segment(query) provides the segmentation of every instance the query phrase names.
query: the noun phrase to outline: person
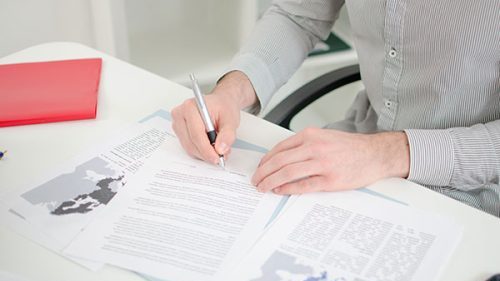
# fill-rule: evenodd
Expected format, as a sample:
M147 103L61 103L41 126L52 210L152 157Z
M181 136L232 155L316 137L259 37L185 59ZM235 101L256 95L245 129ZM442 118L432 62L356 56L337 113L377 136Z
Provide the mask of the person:
M365 87L356 97L344 120L328 125L326 129L308 128L279 143L263 157L251 181L262 192L272 191L278 194L295 194L308 192L345 190L363 187L383 178L400 177L418 183L494 215L500 216L500 22L498 15L500 4L499 0L472 1L464 0L448 1L422 0L418 1L398 0L346 0L345 4L349 15L354 43L358 56L362 80ZM219 133L214 149L209 143L194 101L190 98L173 110L173 128L184 148L190 155L217 164L219 154L228 154L240 121L240 109L256 113L267 104L273 93L289 79L318 41L326 39L344 1L328 0L276 0L259 21L248 41L230 63L230 71L221 78L206 101Z

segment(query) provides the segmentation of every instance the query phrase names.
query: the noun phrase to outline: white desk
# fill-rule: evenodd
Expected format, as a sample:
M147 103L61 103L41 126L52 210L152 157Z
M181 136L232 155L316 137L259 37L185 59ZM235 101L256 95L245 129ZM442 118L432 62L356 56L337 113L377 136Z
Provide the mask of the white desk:
M96 144L117 127L136 121L161 107L168 110L192 95L190 90L146 71L87 47L79 44L58 42L40 45L15 53L0 60L0 64L23 62L95 57L103 57L103 66L99 96L97 119L16 127L0 128L0 148L9 149L8 157L0 162L0 197L29 183L32 178L51 169L84 149ZM465 226L464 234L461 242L443 273L442 280L486 280L490 275L500 272L500 219L489 215L407 181L392 179L374 185L373 190L423 209L454 217ZM87 270L57 255L11 231L4 226L0 226L0 270L11 272L24 277L29 280L122 280L143 280L137 274L109 266L95 273ZM241 124L238 134L239 138L270 148L291 133L281 128L245 113L242 117ZM260 134L255 134L252 129L257 127Z

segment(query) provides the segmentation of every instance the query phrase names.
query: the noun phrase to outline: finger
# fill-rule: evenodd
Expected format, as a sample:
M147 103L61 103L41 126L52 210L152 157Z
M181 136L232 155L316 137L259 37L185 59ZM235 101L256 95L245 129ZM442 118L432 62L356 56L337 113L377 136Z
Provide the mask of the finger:
M280 142L269 151L261 160L259 164L259 166L263 165L265 163L276 154L282 151L291 149L298 146L303 143L303 139L300 135L296 134Z
M234 142L236 137L236 130L239 124L239 112L238 110L234 116L229 112L225 114L221 114L224 112L219 112L219 116L216 119L216 126L218 130L218 134L215 145L216 151L220 154L226 154Z
M231 154L232 151L231 146L226 152L225 154L224 152L224 160L227 160Z
M215 148L218 154L225 155L229 150L232 144L234 143L236 134L235 133L235 128L227 126L228 127L222 127L219 132L218 131L217 138L215 144Z
M309 160L309 161L300 162L291 164L284 167L280 169L266 177L257 185L257 189L262 192L266 192L283 185L304 179L309 177L316 176L321 174L321 167L318 161Z
M216 164L219 162L219 157L210 142L206 133L205 125L202 121L196 108L192 108L191 112L185 115L185 121L187 125L187 130L192 142L199 152L202 159L208 162Z
M311 177L305 178L297 181L285 184L279 187L273 189L273 192L277 194L284 195L300 194L307 193L323 191L327 184L325 177L321 176L313 176Z
M187 130L187 124L186 124L184 119L183 118L179 120L175 120L172 124L172 128L177 136L181 144L181 145L187 153L191 156L195 158L202 159L200 154L198 150L191 141L191 139Z
M312 157L311 153L307 147L301 146L287 150L279 152L273 155L266 161L262 165L258 167L254 174L252 178L252 183L255 185L259 185L264 178L265 178L286 166L295 163L310 160Z

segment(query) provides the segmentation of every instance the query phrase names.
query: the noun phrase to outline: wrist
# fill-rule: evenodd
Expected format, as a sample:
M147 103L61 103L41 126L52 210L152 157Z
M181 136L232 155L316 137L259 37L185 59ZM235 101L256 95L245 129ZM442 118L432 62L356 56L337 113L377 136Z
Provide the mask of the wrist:
M250 81L246 75L243 72L235 70L237 71L232 71L224 75L218 82L213 92L219 95L225 95L235 100L239 108L242 109L254 105L258 100L254 89Z
M379 155L375 156L380 160L380 164L384 172L385 177L392 177L407 178L409 174L410 162L410 155L408 139L404 132L385 132L373 135L376 139L376 146L378 147Z

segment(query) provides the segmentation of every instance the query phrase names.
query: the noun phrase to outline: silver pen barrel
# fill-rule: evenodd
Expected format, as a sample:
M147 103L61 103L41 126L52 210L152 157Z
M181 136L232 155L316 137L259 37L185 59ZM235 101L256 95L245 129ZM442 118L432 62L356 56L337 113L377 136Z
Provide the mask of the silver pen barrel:
M214 127L204 100L204 98L194 75L195 74L190 74L190 78L192 83L192 87L197 105L199 111L203 120L207 132L214 131L215 129Z

